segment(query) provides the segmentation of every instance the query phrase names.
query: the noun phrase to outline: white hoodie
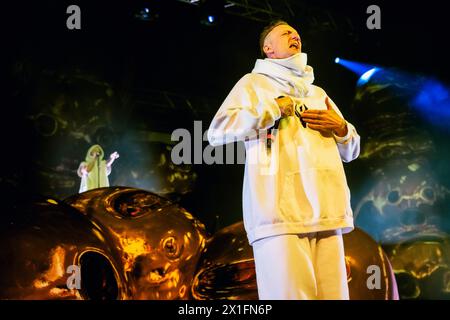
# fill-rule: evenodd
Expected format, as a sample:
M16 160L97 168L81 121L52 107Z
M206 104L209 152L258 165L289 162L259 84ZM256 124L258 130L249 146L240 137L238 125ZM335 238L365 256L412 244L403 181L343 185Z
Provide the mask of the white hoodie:
M310 109L327 109L325 102L326 94L324 90L311 84L314 78L312 68L306 65L306 54L302 53L286 59L258 59L252 72L242 77L228 95L213 119L208 132L208 139L211 145L215 146L235 141L244 141L246 150L246 161L243 188L243 208L244 224L250 244L259 239L280 234L297 234L340 229L345 233L353 230L353 216L350 204L350 191L348 187L342 162L348 162L358 157L360 146L360 138L353 125L347 122L349 132L344 138L333 135L324 136L319 132L303 126L297 116L291 116L280 119L281 114L275 99L279 96L289 96L298 104L304 104ZM265 130L274 126L280 118L275 141L269 149L265 140L255 134L260 130ZM335 111L342 116L338 108L330 99Z

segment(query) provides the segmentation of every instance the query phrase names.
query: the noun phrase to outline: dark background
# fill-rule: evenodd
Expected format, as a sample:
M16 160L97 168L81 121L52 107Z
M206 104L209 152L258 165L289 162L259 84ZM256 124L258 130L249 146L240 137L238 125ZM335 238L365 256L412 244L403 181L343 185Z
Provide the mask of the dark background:
M116 150L122 155L115 165L110 179L113 185L126 184L170 195L206 224L211 231L240 220L243 165L196 165L182 169L171 167L164 170L186 176L179 179L180 183L168 191L164 183L168 181L158 176L158 168L150 170L148 165L160 162L160 155L166 150L154 141L144 143L136 137L154 132L170 134L176 127L192 130L194 120L202 120L204 131L221 103L237 80L252 69L258 55L258 34L270 18L280 17L296 27L302 37L303 51L308 53L308 63L315 68L316 84L324 88L351 122L363 133L352 110L358 76L334 62L335 57L401 69L415 74L428 74L448 84L448 18L443 1L427 1L419 5L409 1L268 1L268 2L252 2L264 8L264 3L269 3L276 14L259 20L224 12L222 23L216 26L206 26L198 22L202 16L200 7L179 1L16 1L2 5L2 52L8 78L3 87L6 89L2 108L2 182L33 192L63 198L78 191L79 181L76 170L90 144L100 143L108 154ZM78 4L81 9L82 30L69 30L66 28L67 5ZM368 30L366 9L371 4L380 5L382 30ZM345 165L350 178L348 184L358 199L358 189L363 184L358 163ZM36 118L40 113L58 115L59 127L56 133L44 135L35 128L48 125L45 119ZM147 177L157 177L165 182L151 184L143 178L131 181L125 177L134 166L137 172L150 171ZM153 21L142 21L134 15L145 7L156 9L160 18ZM91 143L73 132L82 131L91 137ZM89 128L89 122L96 130Z

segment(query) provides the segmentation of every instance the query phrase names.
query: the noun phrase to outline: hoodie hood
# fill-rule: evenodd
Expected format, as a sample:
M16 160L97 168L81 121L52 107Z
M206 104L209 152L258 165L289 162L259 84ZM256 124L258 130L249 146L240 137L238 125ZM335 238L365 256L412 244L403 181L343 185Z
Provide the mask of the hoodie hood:
M290 57L282 59L272 59L268 58L264 59L257 59L252 73L256 73L263 74L270 77L295 89L295 95L300 98L310 95L311 90L310 86L314 80L314 75L313 68L307 64L307 53L299 53Z
M101 161L104 157L104 152L101 146L97 144L92 146L91 146L88 151L85 158L88 163L96 158L90 154L94 151L96 151L100 153L99 158Z

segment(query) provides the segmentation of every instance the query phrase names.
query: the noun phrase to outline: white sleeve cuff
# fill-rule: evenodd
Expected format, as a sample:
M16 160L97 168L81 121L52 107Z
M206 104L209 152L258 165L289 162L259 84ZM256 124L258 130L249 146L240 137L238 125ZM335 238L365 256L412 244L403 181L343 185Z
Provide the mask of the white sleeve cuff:
M337 136L333 131L333 134L334 138L337 143L341 143L342 144L348 141L350 138L351 137L353 128L351 124L346 121L345 120L347 128L347 133L346 135L341 137L342 136Z

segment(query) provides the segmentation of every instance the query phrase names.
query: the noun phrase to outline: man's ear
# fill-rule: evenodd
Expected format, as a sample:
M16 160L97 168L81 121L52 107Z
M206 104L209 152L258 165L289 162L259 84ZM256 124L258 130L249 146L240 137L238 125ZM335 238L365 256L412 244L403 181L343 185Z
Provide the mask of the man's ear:
M267 56L272 53L273 53L273 49L271 45L269 44L264 44L263 49L263 50L266 55Z

